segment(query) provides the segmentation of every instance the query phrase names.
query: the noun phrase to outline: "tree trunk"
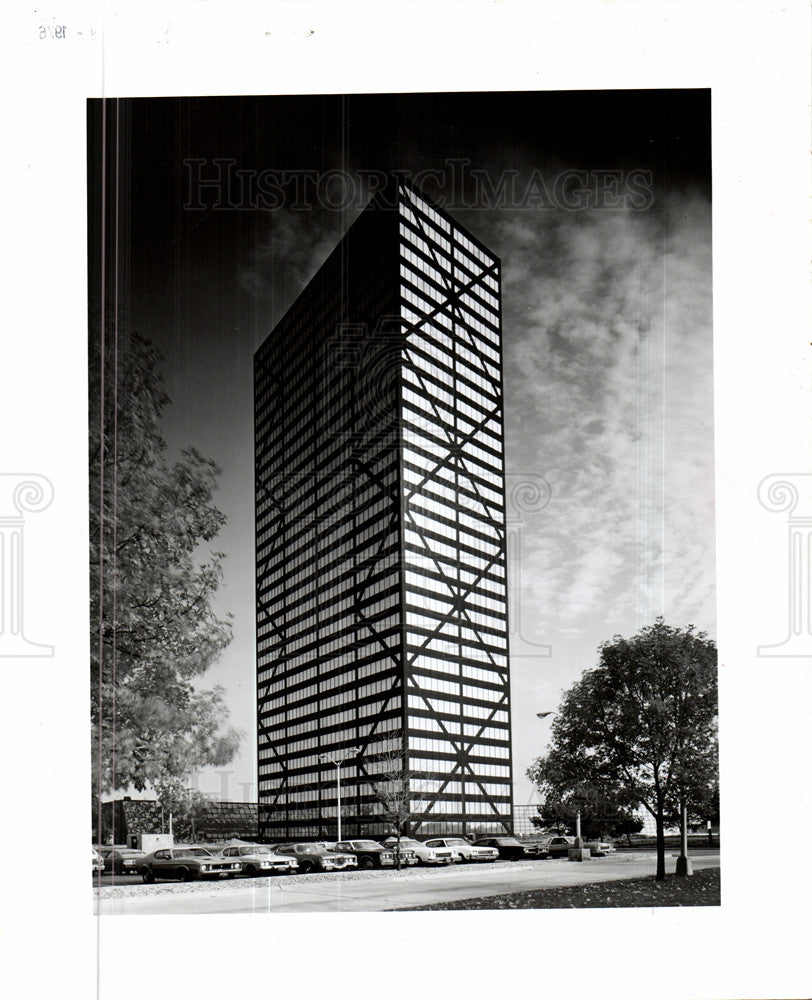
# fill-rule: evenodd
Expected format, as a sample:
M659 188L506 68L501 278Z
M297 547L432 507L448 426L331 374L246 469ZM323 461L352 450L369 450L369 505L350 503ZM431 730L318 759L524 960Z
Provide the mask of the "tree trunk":
M656 844L657 858L656 881L665 881L665 845L664 826L663 807L661 803L658 803L655 817L656 829Z

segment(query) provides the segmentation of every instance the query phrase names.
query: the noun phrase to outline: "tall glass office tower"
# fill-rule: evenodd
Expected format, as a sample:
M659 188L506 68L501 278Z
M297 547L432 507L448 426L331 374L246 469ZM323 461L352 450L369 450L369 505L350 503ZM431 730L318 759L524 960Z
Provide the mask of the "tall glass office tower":
M393 810L415 835L511 830L512 817L501 361L500 263L496 257L421 193L394 178L361 215L255 355L258 729L260 835L266 840L335 838L338 802L333 761L342 761L341 810L343 836L383 836L394 830Z

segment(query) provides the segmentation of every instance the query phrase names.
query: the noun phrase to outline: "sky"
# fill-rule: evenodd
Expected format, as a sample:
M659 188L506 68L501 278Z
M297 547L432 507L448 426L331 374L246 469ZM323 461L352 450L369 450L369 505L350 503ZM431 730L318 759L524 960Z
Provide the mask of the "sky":
M360 211L383 171L404 171L502 259L504 377L515 802L536 801L524 770L546 746L550 725L535 713L556 708L564 691L597 662L598 645L616 634L630 635L660 614L672 625L694 624L715 637L711 253L710 104L708 91L652 91L153 99L121 102L107 121L107 295L115 294L122 323L156 343L164 353L163 376L170 399L163 428L171 450L193 445L223 468L217 503L229 520L214 544L227 555L217 609L234 615L234 640L203 681L225 686L231 723L246 732L240 756L228 767L195 778L201 790L226 799L255 799L253 445L252 356ZM99 105L90 103L89 156L92 200L102 188ZM100 226L90 225L90 299L99 296ZM196 183L228 175L229 190Z

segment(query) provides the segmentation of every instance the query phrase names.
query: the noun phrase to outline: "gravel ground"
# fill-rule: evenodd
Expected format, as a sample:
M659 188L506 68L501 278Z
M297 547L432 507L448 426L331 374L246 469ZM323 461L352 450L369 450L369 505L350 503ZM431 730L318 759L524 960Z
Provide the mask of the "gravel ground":
M721 902L720 868L707 868L689 877L668 876L664 882L657 882L653 876L615 881L510 893L495 896L477 897L413 907L395 908L400 911L490 909L588 908L718 906Z
M502 870L532 870L570 864L564 858L531 860L519 862L501 861L460 866L416 866L399 871L393 870L354 871L297 875L264 876L249 878L205 880L188 883L174 882L159 882L149 885L140 883L115 885L93 886L99 898L142 896L182 893L198 893L227 892L242 889L248 884L261 884L265 883L289 885L362 879L423 878L443 877L453 880L463 871L485 869L489 871ZM651 861L650 853L634 854L630 852L623 852L622 862ZM594 859L594 864L600 864L602 859Z
M188 883L174 882L158 882L151 885L133 884L95 887L99 898L138 896L173 893L233 891L246 885L265 883L291 885L306 883L331 882L363 879L422 878L441 876L454 879L460 870L457 865L447 866L415 866L398 871L394 870L349 871L328 873L319 872L301 875L264 876L249 878L205 880ZM552 860L524 862L520 863L506 861L464 866L463 870L469 871L477 868L518 870L534 868L539 865L553 865L567 862L557 859Z

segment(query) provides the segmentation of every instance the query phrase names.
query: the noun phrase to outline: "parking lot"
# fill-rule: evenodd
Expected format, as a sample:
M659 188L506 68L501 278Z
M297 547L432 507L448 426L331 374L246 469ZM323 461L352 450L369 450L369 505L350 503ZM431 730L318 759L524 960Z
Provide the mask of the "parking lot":
M623 852L581 863L555 859L450 866L442 869L415 868L404 871L362 871L258 877L188 883L162 882L144 886L138 876L105 876L95 880L94 912L103 915L130 914L331 912L377 911L521 890L563 886L648 875L655 871L654 854L647 852ZM720 866L719 848L689 851L694 870ZM667 873L673 873L676 863L675 854L667 853Z

